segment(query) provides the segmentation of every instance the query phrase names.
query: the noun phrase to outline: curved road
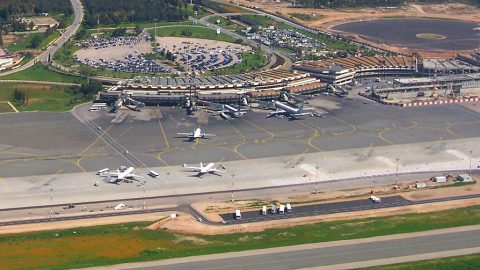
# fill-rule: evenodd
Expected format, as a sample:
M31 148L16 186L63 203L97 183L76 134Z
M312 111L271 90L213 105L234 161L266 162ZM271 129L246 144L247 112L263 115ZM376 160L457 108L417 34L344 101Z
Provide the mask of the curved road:
M270 47L246 38L246 37L238 34L230 30L211 24L208 20L215 16L227 17L225 16L241 15L238 13L216 13L212 11L213 14L205 16L197 20L199 23L208 27L216 29L217 27L222 32L234 38L240 38L246 43L253 47L257 47L260 44L260 49L267 53L270 57L270 63L263 69L271 69L274 64L277 63L277 57L284 59L282 60L283 64L280 68L289 70L292 65L292 60L285 54ZM251 14L250 12L245 14Z
M84 16L84 12L83 7L80 0L70 0L75 16L74 22L67 28L60 38L59 38L44 51L39 55L27 63L15 69L0 73L0 77L1 76L12 74L26 69L32 66L37 62L41 62L45 63L48 62L49 57L53 59L53 55L57 52L59 48L63 46L66 41L75 35L76 31L78 30L80 26Z

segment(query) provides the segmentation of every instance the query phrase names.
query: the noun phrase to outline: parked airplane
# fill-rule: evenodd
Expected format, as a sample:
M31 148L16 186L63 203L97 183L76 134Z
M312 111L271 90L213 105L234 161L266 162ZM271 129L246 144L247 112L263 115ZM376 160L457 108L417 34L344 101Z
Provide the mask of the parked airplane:
M213 163L209 163L205 166L204 167L202 162L200 162L200 167L191 167L184 164L183 165L184 168L190 169L194 172L197 172L197 175L198 177L208 173L218 175L217 173L225 173L226 171L216 169L215 167L214 169L215 164Z
M136 169L133 167L127 167L129 168L125 168L117 169L117 172L111 173L107 172L100 175L107 177L108 181L111 183L117 183L121 181L125 181L127 179L132 179L136 180L138 178L144 178L141 176L133 174L133 171Z
M234 118L238 118L242 116L246 113L246 109L240 107L236 108L230 105L226 104L222 104L211 102L203 102L210 106L212 106L217 107L215 108L221 112L219 113L222 118L228 119L233 117Z
M313 115L313 113L311 112L306 112L314 109L312 108L304 108L302 102L298 107L298 108L290 106L278 101L275 101L274 103L276 110L268 114L267 117L282 115L284 115L291 118L296 119L299 117L306 115Z
M196 128L192 133L177 133L177 135L178 135L184 136L192 140L199 138L203 138L212 137L216 135L214 134L210 134L202 133L201 129L200 128Z

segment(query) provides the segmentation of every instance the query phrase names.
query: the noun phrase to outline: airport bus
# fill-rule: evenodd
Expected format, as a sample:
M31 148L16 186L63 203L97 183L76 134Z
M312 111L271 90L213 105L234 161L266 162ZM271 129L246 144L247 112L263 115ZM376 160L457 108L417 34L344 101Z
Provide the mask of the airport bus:
M150 176L154 178L156 178L160 175L158 173L152 170L150 170L149 173Z

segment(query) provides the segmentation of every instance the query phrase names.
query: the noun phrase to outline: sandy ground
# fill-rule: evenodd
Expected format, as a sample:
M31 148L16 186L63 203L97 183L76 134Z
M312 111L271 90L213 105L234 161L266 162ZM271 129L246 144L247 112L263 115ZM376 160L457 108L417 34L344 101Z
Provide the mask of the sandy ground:
M315 14L318 19L311 21L303 21L294 17L291 18L303 24L320 29L327 30L336 25L352 21L369 20L385 17L424 17L463 20L476 22L480 22L480 8L460 3L452 3L429 5L410 4L406 6L391 9L377 8L339 9L335 9L293 8L287 5L280 5L273 1L258 1L238 0L237 2L246 6L257 6L273 13L278 12L290 18L289 13L294 13ZM425 57L449 57L452 52L434 51L413 51ZM402 53L406 53L412 51L406 48L401 48L386 46L386 48ZM355 36L348 36L352 38L361 39Z
M136 44L128 45L111 46L106 48L93 49L95 48L86 48L78 50L75 54L82 62L86 59L94 60L99 61L99 59L110 60L116 60L114 59L124 60L126 56L130 54L135 57L140 55L142 53L147 54L153 52L150 42L146 41L142 41Z
M196 58L197 55L203 55L207 58L203 62L209 61L211 52L212 53L219 55L219 59L216 63L222 62L225 58L221 55L221 51L227 51L232 56L233 60L230 64L222 67L225 67L237 63L238 59L235 53L239 52L250 51L250 47L232 43L213 40L192 38L172 37L157 37L156 39L160 48L163 48L177 56L176 63L184 67L185 69L190 70L191 68L187 61L181 61L182 53L191 53L193 56L192 60Z

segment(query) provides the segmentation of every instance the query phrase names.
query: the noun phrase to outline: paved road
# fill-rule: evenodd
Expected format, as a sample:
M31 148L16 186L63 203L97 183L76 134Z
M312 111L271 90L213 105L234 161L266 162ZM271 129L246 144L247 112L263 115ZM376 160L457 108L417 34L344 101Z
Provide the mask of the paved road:
M222 32L234 38L239 38L243 40L247 44L248 44L254 48L260 44L255 41L249 40L245 37L227 29L219 27L218 25L213 25L207 21L212 17L217 16L227 17L225 16L240 15L237 13L217 13L212 10L210 10L213 14L200 18L198 22L209 27L215 28L219 28ZM289 70L292 65L292 60L288 56L283 53L272 48L261 44L260 45L260 49L270 55L270 62L263 69L271 69L277 62L277 57L281 58L280 62L283 62L283 66L282 64L280 68Z
M80 26L84 16L84 12L83 7L80 0L70 0L72 5L75 16L74 22L66 30L59 39L39 55L24 65L16 69L0 73L1 76L6 75L12 74L26 69L32 66L38 62L48 62L49 58L53 58L54 55L58 49L62 47L67 40L74 36L76 32Z
M480 198L480 194L470 194L472 195L450 196L452 197L412 201L408 200L400 196L395 196L381 197L382 201L381 203L375 203L366 198L362 199L348 201L328 203L317 204L298 206L293 205L292 212L283 214L281 215L276 213L272 214L269 211L267 215L261 215L260 209L255 211L242 212L242 218L239 220L235 219L233 213L221 214L222 218L230 224L235 224L257 222L273 220L293 218L340 213L362 211L403 206L424 204L469 199ZM268 207L267 210L271 210Z
M480 252L480 225L416 233L402 234L363 239L331 242L267 249L183 258L151 262L127 264L103 267L91 268L89 269L159 269L163 270L170 269L180 270L185 269L227 269L231 270L238 269L298 269L315 267L317 269L349 269L411 261Z

